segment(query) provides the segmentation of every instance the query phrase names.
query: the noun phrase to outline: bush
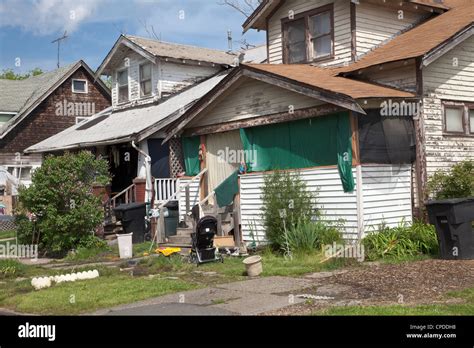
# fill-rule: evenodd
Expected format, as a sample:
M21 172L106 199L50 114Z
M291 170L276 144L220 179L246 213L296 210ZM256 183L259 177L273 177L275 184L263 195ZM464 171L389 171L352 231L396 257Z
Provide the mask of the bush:
M19 261L11 259L6 259L4 260L0 260L0 278L3 278L18 277L24 274L26 268L27 267L19 262Z
M318 215L314 207L316 195L308 191L306 185L301 179L298 173L292 173L280 171L276 171L264 177L264 182L263 193L261 197L263 202L262 215L263 223L268 241L277 248L281 247L281 237L284 231L283 220L280 216L280 210L285 209L287 217L285 218L287 228L297 226L298 224L308 222Z
M78 249L91 249L104 250L108 250L110 249L106 241L104 240L99 238L92 234L88 234L88 235L82 238L81 239L78 244Z
M397 227L391 228L382 225L379 230L370 233L363 239L363 243L367 260L374 260L390 257L402 259L408 256L429 255L433 256L438 254L438 244L436 232L434 227L420 222L414 222L411 226L404 223Z
M342 236L340 230L341 226L330 222L322 221L313 222L309 221L298 224L289 229L287 233L288 243L290 250L297 253L311 253L316 250L318 251L325 245L329 245L335 243L342 244L343 242ZM279 243L284 249L285 245L285 238L283 234Z
M429 196L437 200L444 199L469 197L474 195L474 161L464 161L455 165L448 171L438 171L429 179L427 187Z
M82 239L93 233L94 229L103 221L103 211L100 198L95 196L92 191L93 183L104 184L109 182L108 171L108 163L104 160L95 158L94 154L84 151L78 154L67 153L61 156L48 156L40 167L33 173L31 186L27 188L23 187L19 188L19 199L20 209L16 220L19 222L18 236L21 243L31 243L33 230L36 230L39 237L39 249L54 254L62 254L71 249L76 248Z

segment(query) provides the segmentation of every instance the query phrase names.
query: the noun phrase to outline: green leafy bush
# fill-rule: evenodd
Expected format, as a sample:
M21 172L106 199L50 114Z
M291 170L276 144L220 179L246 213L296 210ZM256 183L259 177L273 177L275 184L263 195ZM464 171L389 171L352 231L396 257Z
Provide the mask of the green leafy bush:
M285 222L287 227L293 226L310 221L318 215L315 207L316 193L310 192L307 188L305 182L301 179L299 174L281 171L276 171L271 174L264 176L264 182L263 193L261 197L263 202L262 217L268 241L274 246L278 248L281 246L281 237L284 232L283 220L280 216L280 210L284 209L286 212Z
M19 262L19 261L11 259L6 259L4 260L0 260L0 278L3 278L18 277L24 274L26 268L27 267Z
M78 245L78 249L92 249L107 250L110 248L105 240L99 238L92 234L88 234L79 241Z
M332 244L335 242L339 244L343 244L343 241L341 232L341 222L337 223L326 221L316 221L318 222L305 221L305 222L295 225L287 231L288 245L292 252L301 253L311 253L315 251L320 251L322 246ZM281 235L279 245L285 246L285 237Z
M408 256L427 255L434 255L438 254L438 243L435 229L432 225L428 225L417 221L410 225L403 223L396 227L392 228L382 225L378 231L371 232L363 239L363 243L367 260L375 260L385 258L404 258Z
M19 224L18 235L20 243L31 243L33 230L39 235L39 249L54 254L63 254L69 250L76 248L82 239L93 233L94 229L100 224L103 218L103 211L100 198L96 197L92 191L93 184L105 184L109 182L108 169L108 163L102 159L96 159L93 154L85 151L76 154L67 153L61 156L48 156L40 167L33 173L31 186L27 188L22 186L19 190L19 197L20 209L16 220Z
M438 200L442 199L459 198L474 196L474 161L464 161L455 165L448 171L438 171L429 179L427 187L429 196Z

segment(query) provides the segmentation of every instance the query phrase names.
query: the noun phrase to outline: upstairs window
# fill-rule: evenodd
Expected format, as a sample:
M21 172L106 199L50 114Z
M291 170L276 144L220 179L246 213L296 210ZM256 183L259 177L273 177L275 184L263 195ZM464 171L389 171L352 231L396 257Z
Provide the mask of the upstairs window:
M72 92L75 93L86 93L88 92L87 85L87 80L81 79L73 79L72 82Z
M150 63L148 63L140 65L139 73L140 75L140 84L141 96L150 96L152 93L152 67Z
M467 103L460 102L444 101L443 103L444 117L443 121L444 125L444 133L448 135L450 134L455 135L474 135L474 105Z
M470 129L470 133L473 134L474 134L474 105L473 107L469 109L469 117Z
M121 103L129 101L129 96L128 75L128 69L118 71L117 76L118 97L118 102Z
M306 63L329 59L334 56L334 31L333 8L332 4L321 8L296 15L291 18L287 18L282 20L284 54L284 63Z

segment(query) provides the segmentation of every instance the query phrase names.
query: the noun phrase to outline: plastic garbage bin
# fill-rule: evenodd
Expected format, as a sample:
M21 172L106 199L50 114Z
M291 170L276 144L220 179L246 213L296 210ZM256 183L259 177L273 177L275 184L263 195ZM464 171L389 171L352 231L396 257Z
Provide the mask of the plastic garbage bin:
M474 197L468 198L453 199L434 201L429 201L426 205L429 217L429 222L436 227L440 249L440 254L443 259L474 259L474 232L473 228L474 214Z
M119 251L120 259L127 259L132 258L133 254L132 233L128 233L130 234L119 234L115 235L117 236Z
M131 203L129 204L123 204L115 208L114 209L114 213L117 219L117 220L121 221L124 233L126 234L133 233L133 238L132 240L134 244L141 243L145 241L145 225L146 207L146 203Z
M167 213L166 211L164 215L165 229L165 233L166 239L167 237L176 235L177 231L177 228L179 220L179 202L177 201L171 201L165 205L165 208L167 208Z

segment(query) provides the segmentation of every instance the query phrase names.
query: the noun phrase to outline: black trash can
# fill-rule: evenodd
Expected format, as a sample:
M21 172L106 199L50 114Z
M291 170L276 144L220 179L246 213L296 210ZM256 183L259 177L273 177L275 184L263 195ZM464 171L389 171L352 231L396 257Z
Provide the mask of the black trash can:
M474 218L474 197L469 198L451 199L435 201L429 201L426 205L430 223L435 225L438 237L440 248L440 254L443 259L474 259L474 232L473 228Z
M128 204L123 204L115 208L114 209L114 213L117 219L117 220L121 221L124 233L133 233L132 240L133 244L139 243L143 243L145 240L145 225L146 207L146 203L132 203Z
M179 202L177 201L169 201L165 206L167 209L167 215L166 213L164 218L165 226L165 234L166 238L176 235L177 231L177 228L179 220Z

